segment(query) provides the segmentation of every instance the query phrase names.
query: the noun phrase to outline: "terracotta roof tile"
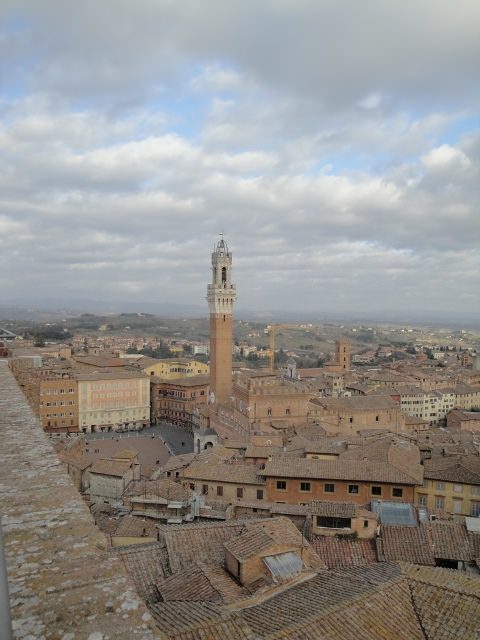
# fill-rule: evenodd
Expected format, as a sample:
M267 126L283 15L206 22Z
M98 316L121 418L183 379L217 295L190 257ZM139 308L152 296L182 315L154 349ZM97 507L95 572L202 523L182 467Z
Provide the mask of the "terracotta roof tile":
M98 474L103 475L109 475L113 476L122 477L130 468L131 462L127 461L123 461L110 459L101 459L94 463L90 470L90 473Z
M160 578L170 575L167 550L158 543L151 543L144 545L137 545L113 549L112 553L119 556L122 560L126 568L127 572L132 578L138 593L146 602L155 602L159 600L159 595L155 585Z
M113 535L115 537L148 537L156 539L157 537L157 522L153 520L130 515L126 515L121 517Z
M167 638L177 640L253 640L254 635L238 614L222 612L218 607L211 603L189 602L169 602L150 605L150 610L159 627Z
M244 484L263 485L264 481L255 465L246 463L220 463L216 462L208 463L201 463L194 462L189 467L184 470L182 475L185 479L210 481L217 482L229 482L239 484Z
M470 640L475 640L480 637L480 579L476 576L469 576L453 570L409 566L404 569L410 588L414 605L427 638L438 640L450 640L458 638Z
M170 501L185 501L189 496L190 492L185 489L181 484L172 480L167 478L158 480L135 480L130 482L123 494L124 497L131 497L158 496Z
M315 577L275 596L258 605L242 610L242 616L253 630L262 638L291 638L294 630L312 622L312 627L317 635L312 636L308 633L298 637L308 638L341 637L320 635L320 621L331 619L334 610L342 608L340 619L344 616L353 599L364 596L367 601L376 591L389 583L402 581L399 566L382 563L361 568L356 574L352 569L335 571ZM391 608L392 599L388 600ZM413 636L402 636L406 639Z
M266 463L263 473L266 477L324 479L375 482L382 482L396 484L413 485L417 483L413 478L385 463L374 463L354 460L350 461L285 458L276 458Z
M156 585L161 597L164 601L191 601L230 602L243 597L249 593L233 579L227 570L219 566L197 563L168 577L159 580Z
M188 568L174 574L161 580L156 583L157 588L163 601L168 602L175 601L198 602L220 602L222 599L219 592L212 584L205 573L200 566L194 564Z
M453 457L435 458L431 460L425 460L424 465L425 470L424 473L425 478L457 483L462 483L480 485L480 456L465 456L461 457L451 456Z
M378 638L393 640L426 640L415 614L407 584L401 583L393 583L372 592L362 593L357 597L352 597L348 603L333 610L328 609L325 613L319 612L313 620L290 625L272 634L263 637L272 640L338 640L371 640Z
M177 470L185 467L193 461L196 455L195 453L188 453L186 454L182 454L170 457L163 466L160 471L164 472Z
M244 526L240 520L229 523L225 522L208 524L197 524L187 527L183 526L169 528L164 534L169 560L171 573L190 567L192 563L202 562L208 564L223 565L224 559L224 549L223 544L239 534Z
M358 540L350 540L338 538L334 536L320 536L312 535L310 541L313 548L321 560L325 563L328 568L332 568L352 566L363 566L377 562L377 554L374 540L356 539Z
M309 505L309 511L314 515L318 515L332 517L353 518L357 516L362 508L361 505L357 505L353 503L339 502L313 501Z
M472 561L476 556L469 535L463 525L447 521L434 521L417 527L399 526L390 526L382 525L381 534L377 541L378 560L402 561L422 565L435 565L435 559L443 559L463 561Z
M268 551L276 542L266 533L258 528L253 528L242 533L238 536L229 541L224 544L226 550L238 560L243 561L251 557Z
M424 525L429 529L433 546L433 551L435 558L444 559L451 559L463 561L469 561L474 559L474 553L470 544L470 540L464 525L458 524L451 522L434 521Z
M388 409L386 410L398 409L397 403L388 396L382 395L370 395L366 396L355 396L339 398L327 397L329 398L314 398L313 403L321 405L328 409L335 410L339 410L344 409L361 411L382 410Z
M246 459L251 458L267 458L271 455L275 455L281 452L283 448L279 447L267 446L247 445L244 456Z
M382 561L402 561L425 565L435 565L435 561L430 538L426 529L422 527L383 525L381 527L381 537L377 539L377 545L378 559Z

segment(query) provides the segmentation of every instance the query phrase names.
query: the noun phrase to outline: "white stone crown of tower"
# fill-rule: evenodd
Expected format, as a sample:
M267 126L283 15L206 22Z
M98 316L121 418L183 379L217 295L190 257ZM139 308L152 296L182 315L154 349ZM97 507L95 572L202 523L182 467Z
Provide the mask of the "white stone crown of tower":
M231 315L233 311L233 305L236 300L236 290L235 285L231 283L232 256L225 241L224 242L223 236L214 249L212 256L212 282L208 285L207 298L210 314L218 314Z

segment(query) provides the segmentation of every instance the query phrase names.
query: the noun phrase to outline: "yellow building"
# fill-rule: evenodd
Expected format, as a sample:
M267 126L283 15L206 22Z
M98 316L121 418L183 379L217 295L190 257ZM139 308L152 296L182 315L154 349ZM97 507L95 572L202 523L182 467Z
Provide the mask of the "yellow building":
M422 486L417 486L415 492L415 505L432 510L441 510L451 514L455 514L480 517L480 456L467 456L461 457L451 456L424 460L424 481Z
M209 367L207 364L194 359L180 358L156 359L147 357L143 357L131 366L140 370L150 376L156 376L166 380L174 380L186 377L209 373Z
M141 428L150 425L150 386L148 377L139 371L107 371L77 374L78 386L78 407L79 429L83 432L129 430Z

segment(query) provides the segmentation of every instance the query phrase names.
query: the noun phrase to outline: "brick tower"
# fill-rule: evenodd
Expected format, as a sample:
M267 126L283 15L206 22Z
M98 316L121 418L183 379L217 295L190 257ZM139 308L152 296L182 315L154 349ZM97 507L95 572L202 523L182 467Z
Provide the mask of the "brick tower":
M212 398L215 402L225 402L232 394L232 357L233 305L236 299L236 290L231 281L232 256L223 237L217 244L212 254L212 282L208 286L207 298L209 306L210 318L210 387Z
M340 367L340 371L349 371L351 368L351 345L349 341L345 339L341 339L336 341L335 345L336 347L336 362Z

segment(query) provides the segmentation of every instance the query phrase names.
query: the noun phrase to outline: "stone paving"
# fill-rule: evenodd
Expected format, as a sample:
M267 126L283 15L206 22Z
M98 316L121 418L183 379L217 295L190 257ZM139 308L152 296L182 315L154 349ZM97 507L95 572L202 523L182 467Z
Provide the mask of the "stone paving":
M144 437L160 437L167 447L172 455L176 455L193 452L193 436L182 428L166 422L149 427L139 431L123 432L110 432L92 433L86 434L86 442L118 439L126 445L134 449L136 439Z
M98 640L137 639L148 640L164 636L156 629L153 619L138 596L119 559L106 551L105 537L94 525L91 514L65 472L4 360L0 361L0 502L12 615L13 637L25 640Z

